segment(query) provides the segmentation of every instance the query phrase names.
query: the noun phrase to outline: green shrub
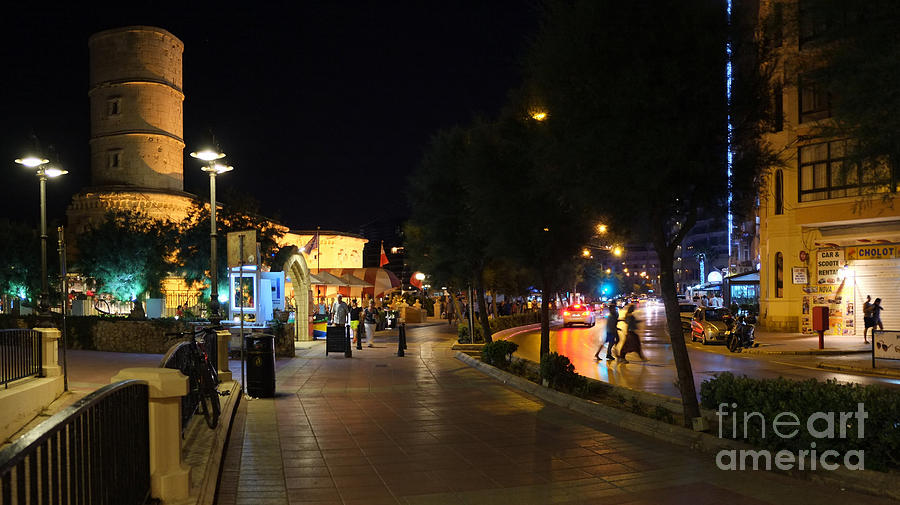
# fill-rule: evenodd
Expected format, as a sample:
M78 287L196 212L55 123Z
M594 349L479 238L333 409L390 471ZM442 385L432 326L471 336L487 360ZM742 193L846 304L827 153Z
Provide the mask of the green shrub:
M575 373L575 368L568 358L555 352L542 356L540 365L541 377L547 380L550 387L567 392L583 391L587 389L587 382L585 378Z
M539 323L541 321L539 312L529 312L527 313L497 317L489 320L492 335L502 330L522 326ZM458 326L457 330L459 343L470 343L467 321L463 319ZM483 329L479 320L475 319L475 338L474 343L484 343Z
M498 340L484 345L481 352L482 361L486 363L502 369L506 369L510 366L512 354L517 350L519 344L504 340Z
M842 457L849 450L864 450L866 469L883 470L900 468L900 392L875 385L841 384L834 380L819 382L814 379L803 381L794 381L782 378L774 379L755 379L724 373L702 383L700 393L702 406L716 411L721 403L727 405L727 417L722 417L722 433L724 437L742 440L771 451L787 450L797 455L799 450L809 450L812 442L816 443L816 451L820 454L827 450L836 450ZM863 404L868 416L864 421L863 438L857 438L858 421L855 415L845 422L846 437L814 438L806 428L807 420L815 413L834 413L836 431L842 427L840 413L858 411L858 404ZM792 413L800 419L799 434L791 438L781 438L771 431L774 418L784 412ZM762 433L759 416L754 416L744 425L744 413L760 413L765 421L766 433ZM826 421L816 421L816 429L824 429ZM737 414L737 433L733 433L732 423Z

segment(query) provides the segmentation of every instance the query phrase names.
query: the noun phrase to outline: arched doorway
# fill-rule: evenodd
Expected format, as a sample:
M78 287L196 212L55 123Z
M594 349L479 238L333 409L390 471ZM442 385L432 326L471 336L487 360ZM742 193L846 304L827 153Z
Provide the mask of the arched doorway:
M294 333L295 340L304 341L308 341L312 339L309 331L309 315L310 293L311 287L310 283L309 270L304 257L295 249L285 261L283 271L290 277L293 288L294 305L296 308L295 316Z

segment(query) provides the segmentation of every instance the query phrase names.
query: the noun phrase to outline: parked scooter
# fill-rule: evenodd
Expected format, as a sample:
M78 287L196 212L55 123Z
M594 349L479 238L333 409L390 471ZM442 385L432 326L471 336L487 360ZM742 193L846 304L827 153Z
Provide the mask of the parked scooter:
M739 352L744 348L749 348L759 346L754 340L755 322L755 318L748 318L748 316L740 315L731 327L729 333L726 338L726 345L730 352Z

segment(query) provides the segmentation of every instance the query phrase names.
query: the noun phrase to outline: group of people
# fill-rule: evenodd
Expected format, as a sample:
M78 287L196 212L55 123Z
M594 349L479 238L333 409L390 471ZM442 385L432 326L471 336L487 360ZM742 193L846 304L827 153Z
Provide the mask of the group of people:
M700 296L694 296L693 299L694 302L701 307L718 308L724 307L724 300L719 294L715 293L711 296L704 295Z
M350 325L352 340L355 345L359 339L365 338L368 347L375 347L375 336L379 315L374 300L369 300L367 308L363 308L358 305L356 299L351 300L350 305L343 301L342 295L338 294L334 303L331 308L329 320L331 324L342 326Z
M619 316L618 307L614 302L609 302L608 307L608 314L606 320L606 329L605 338L600 344L595 355L595 359L600 360L600 353L605 345L607 349L606 359L610 361L614 360L618 363L628 363L626 355L632 352L637 353L642 361L648 361L642 350L640 339L637 333L638 321L634 314L635 308L634 304L628 305L624 319L626 326L624 341L619 345L620 341L618 329Z
M871 335L874 342L875 328L883 331L884 329L881 319L881 313L884 309L881 305L881 298L876 298L873 303L871 300L871 295L867 295L866 301L863 306L864 332L864 343L868 344L867 335L871 327Z

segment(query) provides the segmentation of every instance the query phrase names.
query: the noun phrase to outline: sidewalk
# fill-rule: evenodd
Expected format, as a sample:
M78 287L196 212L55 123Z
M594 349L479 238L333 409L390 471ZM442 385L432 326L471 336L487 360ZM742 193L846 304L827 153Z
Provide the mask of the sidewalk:
M409 330L406 357L396 357L396 338L379 331L377 348L354 349L352 359L334 354L324 357L324 342L301 343L298 358L279 362L276 398L242 401L232 430L217 499L219 505L341 504L389 504L586 503L799 504L894 503L885 500L832 489L770 473L718 471L711 456L693 453L616 428L512 389L455 359L449 345L455 340L455 328L447 325Z
M753 354L791 355L838 355L871 353L871 344L864 344L863 338L855 336L837 336L825 335L824 340L824 349L819 349L819 338L817 334L784 333L778 332L756 331L754 335L759 347L743 351Z

